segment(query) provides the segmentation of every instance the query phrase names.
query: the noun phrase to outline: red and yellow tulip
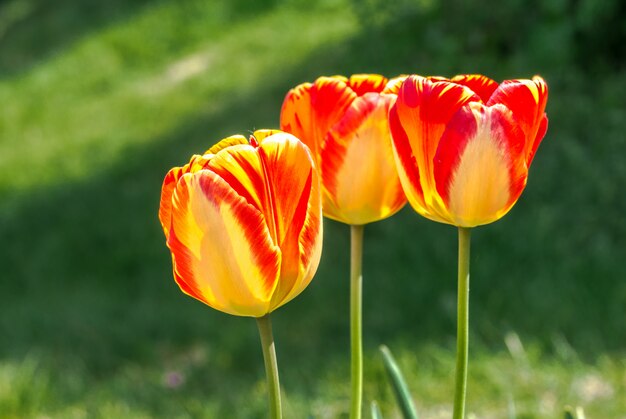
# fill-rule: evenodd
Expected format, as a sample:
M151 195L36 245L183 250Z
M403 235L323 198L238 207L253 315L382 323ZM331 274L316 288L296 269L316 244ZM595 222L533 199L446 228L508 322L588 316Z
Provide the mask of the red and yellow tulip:
M362 225L389 217L402 208L406 201L395 167L387 115L402 79L389 80L379 75L354 75L349 78L339 76L318 78L314 83L304 83L289 91L282 106L281 115L281 129L294 134L310 147L321 173L324 216L352 225Z
M183 292L218 310L235 315L261 317L297 296L310 282L318 266L322 243L321 202L318 177L309 149L292 135L278 131L261 130L254 133L249 142L242 136L235 136L224 139L201 156L193 156L187 165L171 169L165 177L162 189L159 217L172 255L174 278Z
M450 79L413 76L408 77L400 87L396 101L389 114L395 156L402 185L410 203L417 212L429 219L462 227L472 227L493 222L505 215L517 201L526 185L529 167L547 128L546 105L548 93L547 84L537 75L531 80L508 80L499 84L482 75L462 75Z

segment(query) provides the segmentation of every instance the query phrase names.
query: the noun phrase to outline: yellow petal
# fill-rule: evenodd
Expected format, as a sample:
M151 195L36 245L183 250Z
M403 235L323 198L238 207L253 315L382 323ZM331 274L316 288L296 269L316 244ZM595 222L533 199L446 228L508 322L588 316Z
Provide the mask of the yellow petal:
M395 95L382 95L375 93L368 93L354 101L344 116L328 135L322 151L322 176L325 194L324 212L327 217L349 224L360 225L381 220L390 216L402 208L406 201L397 173L392 148L387 114Z
M524 151L524 133L514 122L511 111L502 105L486 107L479 103L472 103L461 110L451 121L441 141L435 158L437 165L435 174L440 195L446 203L449 214L448 223L464 227L472 227L493 222L508 212L521 193L525 185L527 174Z
M207 150L204 154L216 154L220 151L231 146L244 144L248 144L247 140L244 136L240 135L233 135L222 140L217 143Z

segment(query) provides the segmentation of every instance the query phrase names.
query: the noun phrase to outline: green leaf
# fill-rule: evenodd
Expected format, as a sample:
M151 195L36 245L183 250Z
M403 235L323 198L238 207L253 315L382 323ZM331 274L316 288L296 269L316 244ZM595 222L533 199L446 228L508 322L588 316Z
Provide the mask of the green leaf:
M372 419L383 419L383 417L379 407L376 401L372 401L371 404L371 415Z
M567 419L585 419L585 416L583 408L579 406L575 408L566 405L564 413L564 418Z
M407 419L417 419L418 417L409 391L401 372L388 347L381 345L380 350L383 356L385 368L390 380L397 400L399 404L404 418Z

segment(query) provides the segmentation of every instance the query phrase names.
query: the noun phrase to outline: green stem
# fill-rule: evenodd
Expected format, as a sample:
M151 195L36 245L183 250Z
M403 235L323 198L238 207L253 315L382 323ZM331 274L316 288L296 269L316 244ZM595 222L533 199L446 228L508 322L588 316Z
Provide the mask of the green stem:
M350 419L360 419L361 415L363 376L362 328L362 254L364 225L351 225L351 271L350 294L350 321L351 343L351 387L352 393Z
M470 228L459 227L458 278L457 349L454 406L453 419L463 419L465 415L465 406L467 383L468 355L469 331L469 274L470 252Z
M264 316L256 319L260 335L266 373L268 390L270 417L272 419L281 419L282 415L280 389L276 353L270 317L268 313Z

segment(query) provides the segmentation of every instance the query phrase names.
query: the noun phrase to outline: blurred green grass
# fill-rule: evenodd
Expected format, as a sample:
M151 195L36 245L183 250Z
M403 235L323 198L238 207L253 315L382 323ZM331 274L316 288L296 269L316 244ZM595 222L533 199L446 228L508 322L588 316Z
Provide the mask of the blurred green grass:
M0 0L0 265L0 417L111 418L264 417L266 411L262 359L254 322L217 313L180 293L172 280L169 256L156 215L162 178L168 169L227 135L276 126L282 97L291 86L324 74L349 74L358 72L442 74L481 72L498 79L543 75L550 85L549 131L532 166L528 187L514 209L503 220L473 233L469 411L481 418L503 418L513 410L518 418L554 418L565 404L584 406L589 417L622 418L626 409L626 278L623 260L626 243L626 167L624 50L619 23L625 14L622 2L525 2L510 0L498 7L449 1L401 0L392 6L381 0L324 0L313 5L300 0L251 1L64 1ZM397 217L366 227L364 313L366 364L365 400L377 399L387 417L397 417L376 348L387 343L402 365L423 418L449 417L454 363L456 238L454 228L425 221L406 208ZM318 274L308 291L273 315L287 417L348 417L348 232L345 226L326 221L324 257Z

